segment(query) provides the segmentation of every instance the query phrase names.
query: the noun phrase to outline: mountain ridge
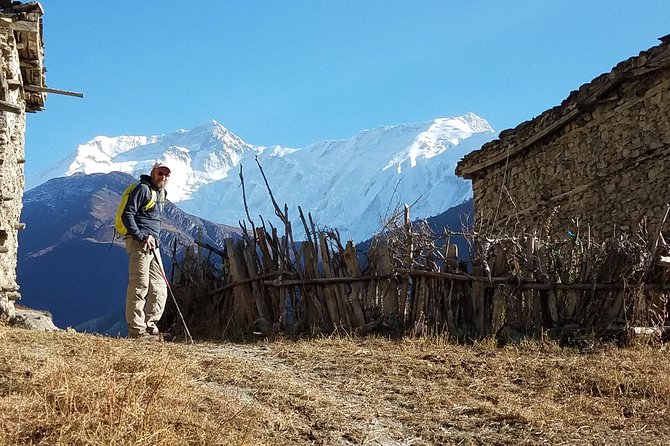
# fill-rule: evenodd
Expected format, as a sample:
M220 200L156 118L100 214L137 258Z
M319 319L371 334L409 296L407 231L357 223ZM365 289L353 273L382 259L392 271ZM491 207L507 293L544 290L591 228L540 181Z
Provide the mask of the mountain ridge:
M413 216L426 218L467 200L472 195L470 182L456 177L453 173L457 162L466 154L493 138L494 132L486 120L472 113L460 117L438 118L422 123L390 125L364 130L347 139L318 141L302 148L250 145L213 119L190 130L180 130L165 135L141 136L98 137L80 146L56 168L49 169L41 177L120 171L136 176L149 171L156 160L166 161L172 168L172 176L168 185L169 198L187 212L220 223L234 224L246 216L240 184L240 172L244 176L247 205L252 216L263 215L272 219L275 211L258 165L262 167L274 196L280 204L287 203L291 215L297 215L297 206L317 217L316 224L337 227L344 237L359 240L367 239L381 227L389 210L402 203L413 203ZM34 176L30 182L39 181Z

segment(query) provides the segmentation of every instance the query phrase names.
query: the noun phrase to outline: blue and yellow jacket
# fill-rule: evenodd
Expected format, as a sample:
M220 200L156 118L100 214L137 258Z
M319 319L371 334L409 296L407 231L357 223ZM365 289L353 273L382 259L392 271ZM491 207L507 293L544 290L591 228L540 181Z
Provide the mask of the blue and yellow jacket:
M161 222L165 201L166 191L155 188L152 184L151 177L147 175L141 175L139 184L131 191L124 209L122 213L121 218L127 230L127 235L138 241L144 241L148 235L152 235L158 242L161 228ZM152 199L152 188L156 193L156 205L146 210L144 205Z

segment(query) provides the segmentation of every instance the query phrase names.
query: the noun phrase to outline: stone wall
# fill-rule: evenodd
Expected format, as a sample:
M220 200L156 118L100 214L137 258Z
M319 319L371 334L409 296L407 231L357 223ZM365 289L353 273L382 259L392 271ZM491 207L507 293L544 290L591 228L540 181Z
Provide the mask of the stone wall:
M24 151L25 115L24 109L23 113L17 114L7 111L0 112L0 192L1 196L0 207L0 310L13 318L13 307L12 302L20 297L16 280L16 261L17 257L19 220L22 204L22 196L24 188L24 174L23 169ZM11 79L20 78L19 59L13 32L11 27L0 27L0 50L2 54L2 69L4 76ZM4 91L4 101L24 108L23 102L19 97L19 89L12 91Z
M458 165L457 174L473 180L476 226L483 232L533 233L547 237L564 239L568 230L575 232L578 224L584 237L588 230L594 239L601 240L621 230L635 230L644 219L653 231L665 215L666 203L670 203L670 194L666 193L670 177L670 41L664 43L618 65L612 71L597 78L571 94L561 105L516 128L501 133L499 139L491 142L464 158Z
M25 225L20 222L24 184L24 165L25 161L24 144L26 112L41 110L44 102L42 56L43 52L41 38L41 17L43 12L39 4L13 4L0 9L0 51L1 55L0 88L0 317L15 317L15 308L13 302L21 298L16 276L18 241L18 233Z

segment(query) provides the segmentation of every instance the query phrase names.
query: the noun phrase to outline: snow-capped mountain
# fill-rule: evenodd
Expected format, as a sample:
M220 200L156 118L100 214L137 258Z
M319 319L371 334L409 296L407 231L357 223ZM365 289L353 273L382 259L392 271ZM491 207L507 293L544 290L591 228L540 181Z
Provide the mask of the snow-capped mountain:
M261 164L277 202L289 204L289 215L294 222L294 229L300 227L297 209L299 204L305 213L311 212L316 224L337 228L343 236L357 240L365 239L381 228L383 220L401 203L413 204L411 215L413 219L435 215L471 197L470 182L455 177L454 170L457 162L466 154L496 136L487 121L471 112L461 117L441 118L425 123L388 126L363 131L349 139L321 141L302 148L251 146L215 121L208 122L189 131L183 130L160 136L140 136L98 137L78 147L72 155L37 177L28 179L29 185L36 185L52 177L119 171L138 177L142 173L147 173L156 160L163 160L171 166L172 172L167 196L185 211L219 223L234 224L246 217L240 184L239 171L242 164L248 207L253 220L261 215L267 220L273 220L274 209L256 161Z

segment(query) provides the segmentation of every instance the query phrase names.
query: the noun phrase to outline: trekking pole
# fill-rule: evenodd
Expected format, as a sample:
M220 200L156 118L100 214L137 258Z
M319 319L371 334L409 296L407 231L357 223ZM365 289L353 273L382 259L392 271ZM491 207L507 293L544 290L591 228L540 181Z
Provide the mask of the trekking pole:
M178 313L180 317L184 327L187 338L192 345L194 342L186 323L176 299L172 290L169 282L166 276L165 271L163 267L162 260L160 255L160 251L155 248L152 251L159 265L160 269L168 290L172 298Z

